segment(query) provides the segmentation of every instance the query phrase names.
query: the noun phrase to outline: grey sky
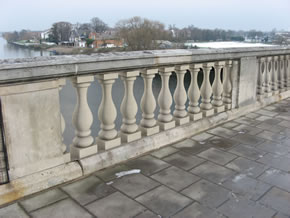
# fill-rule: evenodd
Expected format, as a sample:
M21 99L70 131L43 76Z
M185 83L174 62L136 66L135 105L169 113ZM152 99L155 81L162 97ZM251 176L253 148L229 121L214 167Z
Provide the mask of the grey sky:
M184 27L192 24L197 27L206 28L240 29L247 30L251 29L268 30L272 30L273 28L290 30L290 0L48 0L44 1L40 0L0 0L0 31L8 31L25 29L38 30L43 30L51 27L52 23L59 21L68 21L72 23L81 22L89 22L91 18L97 16L113 27L118 20L135 16L140 16L160 21L167 25L174 24L178 27Z

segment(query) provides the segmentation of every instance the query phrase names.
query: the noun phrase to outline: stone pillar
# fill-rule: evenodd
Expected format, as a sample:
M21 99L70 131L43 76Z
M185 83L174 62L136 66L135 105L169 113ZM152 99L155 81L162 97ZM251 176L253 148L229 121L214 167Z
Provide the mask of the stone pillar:
M258 61L258 65L259 69L258 70L257 87L257 94L260 101L263 98L264 94L264 86L263 88L264 80L264 74L266 66L265 65L265 58L259 58Z
M283 81L284 81L283 83L285 92L287 89L288 91L288 71L287 67L288 69L287 64L287 56L285 56L287 55L283 56L283 69L284 67L283 74Z
M140 123L140 127L139 127L141 131L143 136L147 136L155 134L159 132L159 127L156 123L156 121L154 118L154 112L156 107L156 103L152 90L152 83L156 73L158 73L158 69L147 69L149 70L145 70L141 71L141 75L144 81L144 92L141 101L142 119Z
M66 153L67 148L64 142L63 133L64 135L65 128L66 126L64 118L62 114L63 113L60 113L61 117L61 126L62 138L63 146L62 144L62 149L63 153ZM60 82L59 91L61 91L63 87L66 83L66 80L64 79L60 79Z
M173 117L171 114L172 97L171 94L169 87L169 82L170 76L174 70L174 67L165 67L158 70L161 77L162 82L162 86L158 97L158 102L160 109L160 111L158 117L158 123L160 127L161 130L167 130L172 128L175 127L175 120L174 122Z
M118 136L117 132L115 128L115 120L117 116L117 114L115 106L112 97L112 86L115 81L118 77L118 73L108 73L106 74L97 74L96 77L101 85L102 87L102 99L98 112L98 116L101 123L101 129L98 134L96 141L99 146L100 150L107 150L115 147L120 145L121 144L121 140Z
M203 64L203 80L201 88L201 101L200 108L202 109L203 115L203 116L207 117L212 115L214 114L214 110L211 103L212 89L210 82L210 77L209 79L210 72L213 66L213 63L205 63L207 64Z
M141 133L142 132L138 131L138 127L136 123L136 116L138 109L138 108L134 95L134 82L139 74L139 71L131 71L127 72L123 72L119 74L124 83L125 91L123 99L121 105L121 112L123 116L123 122L121 128L120 134L122 142L130 142L138 139L141 138Z
M282 55L280 56L279 57L279 71L278 84L280 93L285 91L284 86L284 73L285 75L284 70L284 56Z
M224 68L225 62L215 62L214 69L215 67L215 78L213 84L213 97L212 104L214 108L216 113L219 113L225 111L225 107L223 104L222 97L223 89L223 85L221 81L221 69Z
M77 76L72 78L71 79L72 83L76 90L77 96L77 101L73 115L73 124L75 128L75 136L72 143L71 148L71 159L75 160L97 153L98 151L97 145L93 145L94 140L91 134L91 126L93 122L93 116L88 104L87 99L87 94L88 88L94 80L94 76Z
M226 110L230 110L232 107L232 81L231 77L233 66L233 61L229 60L230 61L226 61L223 74L224 78L223 85L223 100L225 107ZM239 64L235 61L234 62L235 64Z
M173 113L174 117L175 120L177 125L182 125L189 122L189 117L185 108L185 104L187 99L187 94L184 85L184 76L187 71L188 68L189 70L189 66L187 65L183 65L175 67L175 70L177 78L177 85L174 93L175 109Z
M190 86L188 90L188 95L189 101L188 112L189 116L192 121L201 119L202 117L202 113L199 106L200 94L199 85L198 87L198 82L197 78L201 68L202 68L202 64L194 64L190 66L191 80Z
M4 149L4 145L3 141L4 143L2 132L3 132L2 125L0 127L0 132L1 130L0 135L0 185L9 182L8 174L7 170L7 166L5 153Z
M287 76L287 89L290 90L290 55L286 55L286 62Z
M278 86L278 75L279 71L278 68L279 70L278 56L274 56L272 59L272 64L273 62L272 69L272 91L274 95L278 94L279 93Z
M271 57L267 57L266 59L265 57L265 82L264 84L265 96L268 97L272 96L271 81L271 67L272 69L271 61Z

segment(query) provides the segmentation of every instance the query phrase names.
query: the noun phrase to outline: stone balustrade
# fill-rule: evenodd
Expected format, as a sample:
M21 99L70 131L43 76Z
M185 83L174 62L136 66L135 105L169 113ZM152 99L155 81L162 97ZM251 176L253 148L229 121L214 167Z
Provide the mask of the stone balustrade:
M257 85L257 95L259 100L262 101L266 98L282 93L290 89L290 81L289 83L290 75L290 69L289 65L290 61L290 55L276 55L274 56L268 56L258 57L258 65L259 65Z
M1 129L3 139L0 144L0 184L5 184L0 186L0 204L6 203L18 198L91 173L96 170L109 166L183 139L191 135L288 96L288 88L290 84L289 67L290 47L271 47L267 48L181 50L135 52L81 56L52 57L18 60L0 60L0 92L2 124ZM77 99L74 112L71 118L75 132L72 144L64 145L63 134L67 126L61 114L59 92L67 82L73 85ZM88 104L88 89L94 83L103 90L95 95L102 95L99 106ZM120 79L123 83L123 90L117 90L124 93L119 110L112 95L115 82ZM134 86L137 78L142 78L144 86L143 95L138 105L135 97ZM152 83L158 74L162 85L156 99L154 95ZM118 109L122 116L121 128L116 127L116 120ZM173 77L176 77L176 86L172 94L169 85ZM92 126L97 119L100 124L100 130L97 134ZM140 122L135 121L138 110L143 113ZM189 87L185 87L185 75L189 75ZM98 111L98 116L93 116L92 110ZM25 191L16 196L20 189Z

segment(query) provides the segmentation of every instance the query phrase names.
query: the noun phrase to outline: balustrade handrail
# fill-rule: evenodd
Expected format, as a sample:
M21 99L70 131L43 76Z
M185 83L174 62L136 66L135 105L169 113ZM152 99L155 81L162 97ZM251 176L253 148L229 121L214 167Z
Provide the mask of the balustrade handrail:
M145 68L152 68L206 62L223 60L228 59L239 59L237 58L256 56L281 55L290 53L290 46L280 47L282 46L270 46L268 47L246 48L214 49L195 49L163 50L145 51L125 52L100 54L86 55L64 56L41 57L22 59L12 59L0 60L0 84L20 82L25 81L49 79L99 73L109 73L115 71L129 71Z

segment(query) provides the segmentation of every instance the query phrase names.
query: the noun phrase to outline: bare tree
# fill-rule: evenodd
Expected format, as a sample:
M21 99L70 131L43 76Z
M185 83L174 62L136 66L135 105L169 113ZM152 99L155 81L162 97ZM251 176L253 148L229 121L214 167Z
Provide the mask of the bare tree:
M94 31L98 33L100 33L104 32L108 29L108 25L102 21L102 20L97 17L95 17L91 19L91 25Z
M134 50L142 50L153 49L157 48L158 44L156 40L168 39L169 35L170 35L169 31L165 30L165 25L157 21L153 21L139 17L134 17L129 19L119 21L116 25L117 33L121 39L122 37L129 48L129 49Z
M68 22L56 22L58 23L54 23L52 27L52 35L53 41L57 43L61 41L69 41L69 39L71 35L72 28L72 24Z

